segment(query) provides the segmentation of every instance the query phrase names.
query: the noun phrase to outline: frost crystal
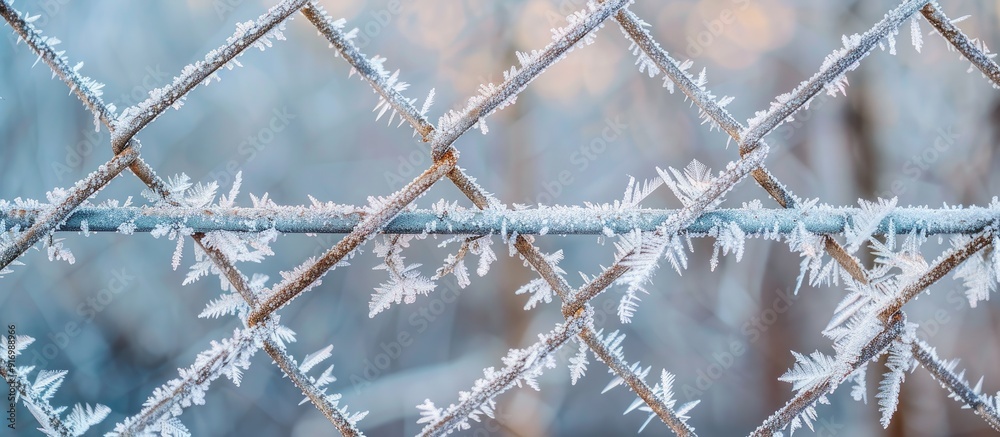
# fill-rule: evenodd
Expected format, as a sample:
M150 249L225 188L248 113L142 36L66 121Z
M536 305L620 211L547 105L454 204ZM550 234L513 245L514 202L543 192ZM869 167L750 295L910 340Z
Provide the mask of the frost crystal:
M906 372L910 369L913 359L912 350L910 344L900 340L893 342L889 349L889 357L887 363L888 372L883 375L883 379L879 386L879 392L876 396L879 400L881 416L880 422L884 428L888 428L892 415L897 409L901 385L905 379Z
M711 171L707 166L696 160L694 160L683 170L683 174L679 171L673 168L668 168L670 173L657 167L657 169L662 179L684 206L688 206L694 203L695 199L701 196L704 192L711 184L712 180Z
M422 264L405 265L404 258L401 254L402 249L409 246L409 242L414 236L397 235L384 237L383 241L377 241L373 251L378 256L384 258L384 262L372 269L379 270L386 270L389 274L389 281L376 288L369 306L370 310L369 317L373 317L393 304L402 302L407 304L415 302L417 295L425 295L431 292L435 287L434 281L421 275L418 269Z

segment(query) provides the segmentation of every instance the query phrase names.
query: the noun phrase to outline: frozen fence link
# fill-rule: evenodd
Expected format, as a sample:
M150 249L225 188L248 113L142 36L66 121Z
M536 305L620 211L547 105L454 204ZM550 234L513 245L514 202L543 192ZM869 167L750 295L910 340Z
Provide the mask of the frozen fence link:
M538 50L514 53L519 63L505 71L499 84L487 83L459 109L446 112L434 125L426 116L435 96L432 88L418 109L416 98L403 96L409 86L382 56L363 54L345 20L332 19L315 0L282 0L254 20L240 22L225 43L181 71L170 83L149 92L148 99L121 111L102 100L102 83L81 73L83 67L56 48L60 39L42 34L32 23L36 18L13 9L11 0L0 0L0 15L94 116L96 130L102 125L112 133L112 159L69 189L52 188L45 201L0 199L0 278L25 251L41 241L51 259L75 259L55 234L62 231L144 233L175 239L179 251L188 235L196 242L196 259L187 280L213 274L220 277L224 294L210 303L203 316L237 315L243 327L197 356L195 363L154 392L138 413L120 423L109 435L190 434L179 418L186 408L203 403L211 382L223 375L238 384L253 354L261 348L343 436L362 435L357 423L366 413L350 413L340 394L325 392L335 379L332 365L315 377L309 371L332 354L332 345L296 361L286 349L296 334L278 323L278 311L296 297L317 286L330 269L344 266L362 244L382 233L388 241L375 250L389 260L390 283L370 309L373 316L392 305L416 300L445 275L454 275L463 287L473 283L464 262L469 252L480 256L479 275L485 275L496 256L488 245L495 234L538 275L523 290L534 291L528 307L559 298L564 321L526 348L509 350L500 370L492 368L453 404L439 409L429 399L419 406L423 435L444 435L469 429L469 421L493 415L498 394L524 384L540 390L539 374L555 364L555 352L575 339L580 351L569 361L573 383L587 374L589 352L615 376L609 387L625 384L638 398L623 410L649 413L640 430L657 417L678 436L695 435L686 415L697 401L677 406L672 391L674 376L664 368L652 386L646 380L652 368L624 359L622 333L605 334L594 322L592 300L615 283L626 285L618 313L626 322L640 306L639 298L664 257L680 272L687 264L684 242L694 237L714 238L716 253L742 255L744 240L752 235L785 242L803 257L799 282L808 270L811 285L844 283L848 291L824 332L836 353L793 354L796 361L781 380L793 383L794 398L764 421L753 435L771 435L814 425L817 404L827 402L827 395L849 379L863 387L868 362L889 353L890 370L880 384L881 425L886 426L897 406L904 371L914 362L926 368L951 394L999 431L998 396L983 395L980 383L974 386L914 334L916 325L907 321L902 307L951 271L965 283L971 306L990 295L1000 277L1000 257L995 249L1000 203L962 208L897 207L895 198L861 203L861 208L829 206L797 197L765 168L766 136L808 106L817 93L846 93L846 75L886 39L893 54L897 28L910 19L911 40L918 53L924 43L918 20L922 17L995 86L1000 86L1000 70L983 40L969 38L930 0L905 0L865 33L850 35L824 60L817 73L742 124L726 108L733 96L717 97L709 88L705 70L692 75L693 62L673 59L654 39L648 25L628 8L632 0L591 1L567 17L567 26L554 29L552 42ZM371 197L367 205L339 205L314 199L310 206L279 206L266 197L252 197L253 207L236 207L239 182L215 205L216 183L191 187L186 178L161 179L141 157L137 135L168 108L180 109L191 89L219 79L219 69L240 67L239 57L248 47L263 50L284 37L284 25L298 10L377 95L376 117L409 124L432 151L434 163L402 189L385 197ZM740 157L716 175L696 161L683 171L660 171L660 178L640 185L631 179L624 199L613 204L509 209L461 169L455 141L475 126L487 134L486 118L507 106L538 76L575 49L592 44L597 31L612 17L618 22L643 73L662 76L668 92L678 89L696 105L704 125L724 131L738 143ZM25 378L30 369L2 367L0 372L48 435L80 435L109 415L108 407L78 404L66 417L48 402L66 372L40 370L33 384ZM617 239L614 263L573 290L558 263L562 252L544 253L534 245L534 235L592 234ZM280 233L338 233L347 235L320 257L305 260L269 287L263 274L244 275L235 264L274 255L267 244ZM417 286L404 291L395 286L414 278L400 255L406 241L431 234L454 234L461 245L433 278L417 277ZM149 206L110 201L96 206L87 201L127 167L150 189ZM750 174L782 208L719 208L725 194ZM471 210L443 199L428 209L418 209L414 201L445 176L477 207ZM660 185L667 185L685 205L679 210L644 209L639 203ZM954 234L952 249L930 263L919 253L922 241L934 234ZM876 266L867 270L854 254L868 245L875 250ZM901 249L894 246L897 235L906 237ZM31 343L25 337L15 352Z

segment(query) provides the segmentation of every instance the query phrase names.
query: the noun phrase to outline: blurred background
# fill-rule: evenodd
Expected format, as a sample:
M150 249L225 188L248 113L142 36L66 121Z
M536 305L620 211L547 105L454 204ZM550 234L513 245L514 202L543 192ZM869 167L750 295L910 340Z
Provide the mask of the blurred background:
M368 195L389 195L430 163L425 148L409 130L374 121L377 96L357 78L303 17L294 15L282 40L264 53L250 48L235 71L222 71L222 82L193 90L181 111L169 110L139 134L144 159L163 176L185 173L196 181L218 180L225 193L237 169L244 173L240 205L251 206L247 193L267 194L278 204L308 204L307 195L344 204L364 204ZM987 204L1000 188L995 152L1000 120L1000 95L921 21L922 54L911 47L908 21L897 36L896 55L878 49L848 76L847 96L819 97L807 111L769 136L768 168L797 195L836 205L856 205L858 199L899 196L899 205ZM45 368L71 370L54 404L104 403L114 411L96 430L102 433L137 411L155 387L178 375L210 341L229 337L240 324L235 318L198 319L203 306L221 293L216 278L180 286L193 257L189 241L180 270L169 268L174 242L142 235L64 233L76 263L48 262L43 251L31 250L0 284L0 321L38 339L27 358L53 343L59 352L41 362ZM718 170L738 156L724 133L707 130L688 101L639 71L617 24L608 22L593 45L573 52L530 85L514 105L489 118L489 135L471 132L457 142L463 168L506 203L571 205L619 200L630 176L653 178L656 166L681 168L695 158ZM599 328L626 332L624 351L628 359L676 373L675 395L682 401L702 399L689 420L702 436L746 434L792 396L790 385L776 380L793 362L791 352L833 351L821 332L844 290L806 287L792 296L800 258L781 243L749 240L741 263L727 256L713 273L709 268L712 240L697 241L685 275L661 267L631 324L621 325L613 311L623 290L613 289L597 298ZM443 299L448 278L429 296L367 318L371 290L386 279L368 245L349 267L328 273L322 284L281 311L282 321L299 333L291 351L297 358L333 343L334 385L351 409L371 411L359 426L371 437L417 433L417 406L426 398L446 407L512 347L526 347L561 319L556 303L524 312L527 297L512 292L536 276L496 242L499 261L451 303ZM840 35L865 32L897 3L893 1L683 0L632 5L669 53L708 71L708 86L718 96L736 96L728 108L742 121L817 71L824 57L842 44ZM568 12L583 8L583 0L423 0L419 2L322 0L331 14L360 29L357 43L365 53L387 56L386 67L411 84L405 95L420 100L435 88L431 119L463 105L482 83L499 82L518 52L542 48ZM144 2L45 0L16 2L18 8L41 16L35 25L60 40L72 62L84 61L83 73L105 83L104 99L124 109L231 36L237 22L254 19L275 2L244 0ZM111 157L107 129L94 133L92 117L50 72L6 27L0 58L0 199L45 198L45 191L73 184ZM592 357L587 377L572 386L565 366L545 372L539 393L524 387L500 396L497 420L474 424L464 435L554 436L631 434L646 420L643 413L621 414L635 397L622 386L600 396L611 375ZM205 404L180 416L195 435L326 435L335 430L275 368L260 352L239 388L226 380L215 381ZM920 368L908 376L890 429L880 429L876 391L882 362L869 367L868 405L853 401L844 386L820 409L819 435L990 435L987 424L953 400ZM1000 390L1000 310L997 299L969 309L960 282L948 277L906 310L943 357L959 359L973 381L984 375L986 392ZM545 236L536 241L546 251L563 250L571 284L613 262L614 247L593 237ZM272 277L331 247L340 236L285 235L273 245L277 256L240 268ZM941 5L951 18L973 15L959 25L969 36L1000 42L1000 2L956 0ZM431 239L415 243L405 255L431 276L449 251ZM96 197L144 203L141 182L125 173ZM765 208L778 207L753 181L745 181L727 199L728 208L759 198ZM446 181L417 201L422 209L442 197L472 206ZM680 203L663 188L643 206L676 208ZM932 260L948 245L931 238L923 254ZM96 300L112 286L120 289L108 303ZM669 432L655 419L644 433ZM60 342L70 322L81 328ZM560 365L576 351L573 345L561 354ZM34 425L22 406L23 429ZM395 344L402 333L413 340L406 346Z

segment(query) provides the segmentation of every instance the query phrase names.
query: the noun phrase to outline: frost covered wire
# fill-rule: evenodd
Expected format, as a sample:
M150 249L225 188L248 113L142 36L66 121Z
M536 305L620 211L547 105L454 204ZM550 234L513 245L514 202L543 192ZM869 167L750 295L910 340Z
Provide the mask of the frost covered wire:
M350 45L339 42L346 40L339 27L331 23L329 19L306 12L312 22L323 24L318 26L344 58L348 60L385 100L399 113L411 115L406 118L414 128L425 139L434 132L434 127L423 118L422 111L418 113L412 102L402 97L379 77L378 70L368 67L369 61L357 50ZM569 295L569 286L556 270L523 236L517 236L515 245L517 249L561 296L565 301ZM662 417L673 414L658 399L651 395L651 391L642 380L628 373L629 369L624 365L614 366L618 361L602 348L600 343L593 340L593 336L589 336L589 344L600 357L607 357L607 362L612 363L612 368L632 386L634 390L654 405L653 409ZM457 167L448 174L451 179L473 202L478 208L485 209L495 205L496 201L461 170ZM448 425L449 418L434 410L437 422L427 426L445 432L449 432ZM685 431L682 421L665 418L665 422L680 432ZM451 420L452 427L457 426L466 418L461 420ZM590 327L586 327L585 332L589 332ZM442 228L452 229L451 225ZM527 366L521 370L528 371ZM676 421L681 424L675 426Z
M103 85L79 73L83 65L82 61L71 68L68 58L62 55L63 51L58 51L53 47L61 42L58 38L45 36L31 24L40 17L20 13L12 7L13 1L0 1L0 13L18 35L18 43L23 41L38 55L40 60L48 64L54 74L69 86L72 92L76 94L88 109L92 111L105 123L110 123L116 116L104 104L101 99Z
M84 204L68 216L55 232L117 232L123 224L134 224L133 232L152 232L163 227L184 227L196 233L217 231L256 232L272 229L282 233L349 233L368 213L362 207L346 206L340 211L302 206L208 208L160 207L117 207L91 206ZM582 207L543 207L518 210L452 208L446 217L426 209L404 210L381 229L382 234L497 235L505 226L509 234L536 235L545 230L552 235L623 235L635 230L651 232L679 210L638 208L613 211L594 210ZM706 237L714 228L735 225L748 236L788 236L801 228L812 234L839 235L849 229L865 211L856 207L824 207L811 210L807 216L790 209L763 209L723 208L705 212L680 231L695 237ZM885 235L891 223L896 234L907 234L914 231L927 235L950 234L975 234L985 230L1000 218L1000 210L973 206L965 208L896 207L875 223L874 235ZM46 208L19 208L0 199L0 232L17 227L26 229L39 220Z
M39 393L33 388L33 384L23 376L16 372L9 372L6 363L6 359L2 360L4 365L0 367L0 375L10 386L14 387L22 403L29 407L42 427L49 430L53 434L59 436L72 436L71 432L56 412L54 407Z
M702 84L697 83L685 70L690 67L689 63L680 64L670 56L654 41L641 20L627 9L619 12L616 18L629 39L642 51L640 61L655 64L646 68L664 72L666 83L671 91L674 84L711 119L741 145L740 153L744 155L749 148L743 147L742 132L746 129L714 97ZM782 207L793 209L798 207L799 200L763 166L754 170L752 174L754 178ZM828 252L856 279L862 282L868 281L858 261L854 258L834 239L824 235L824 244ZM752 145L764 144L762 137Z
M334 402L340 395L327 395L324 389L318 388L316 382L305 374L302 368L282 347L270 340L264 343L264 349L275 361L277 365L321 412L331 421L344 437L356 437L365 435L356 427L357 421L364 417L367 413L348 416L345 407L340 407Z
M768 150L766 146L754 150L734 164L722 175L717 178L692 204L672 215L664 224L659 226L654 234L658 237L670 236L676 234L680 228L699 216L700 212L713 205L727 192L753 169L760 165ZM477 406L492 408L487 403L492 402L492 398L460 396L460 404L447 414L434 419L424 431L440 429L442 433L450 432L453 428L458 427L476 410ZM554 269L540 254L532 252L523 236L519 236L515 244L521 252L537 271L552 284L553 289L558 290L568 301L569 295L564 279L559 278ZM492 381L493 376L487 368L487 378L477 382L473 392L494 391L498 394L510 387L512 381L516 381L518 376L516 372L526 373L536 368L531 366L513 366L509 364L499 383ZM625 365L614 366L620 358L616 360L609 359L607 363L615 370L622 372L621 377L629 381L637 393L644 391L648 393L648 388L636 384L644 378L632 371L627 371ZM690 435L690 430L667 408L662 408L668 411L660 416L668 425L674 425L678 433ZM634 260L634 264L652 265L656 263L662 253L653 249L653 255ZM574 311L567 318L567 324L578 317L584 306L586 301L581 299L577 305L582 308ZM620 258L614 265L626 265L623 272L633 268ZM619 270L612 266L604 272ZM587 299L591 298L601 290L596 290ZM558 343L555 347L561 347L563 343ZM548 342L543 336L541 342ZM453 417L464 413L460 418ZM542 347L537 342L535 347Z
M113 132L116 126L114 108L107 105L101 100L103 84L79 73L83 66L82 61L71 67L68 57L64 56L62 51L57 51L54 47L62 42L57 38L43 36L31 23L39 17L22 14L11 7L12 2L0 0L0 13L13 28L18 35L18 41L24 41L51 69L54 75L61 78L95 116L95 129L98 129L101 122ZM155 177L155 172L138 156L131 164L132 171L149 185ZM120 145L114 149L119 154L126 145L138 150L140 146L138 139L131 138L125 145Z
M479 188L473 184L461 183L468 181L468 177L463 174L459 171L453 171L451 175L456 175L453 178L459 186L463 188L463 190L469 197L475 201L478 200L477 205L486 203L489 197L475 188ZM517 243L523 243L519 238ZM516 244L516 246L520 246L520 244ZM614 271L613 269L608 271Z
M565 28L555 29L554 41L541 50L530 53L518 53L521 68L513 67L504 73L504 82L499 85L489 84L481 87L480 95L470 98L465 108L460 111L450 111L439 120L437 131L432 141L432 146L435 156L439 156L451 147L453 142L473 126L479 126L486 133L485 118L494 112L514 103L516 97L531 81L552 64L562 59L569 51L578 46L591 44L593 37L591 33L601 26L608 17L629 4L633 0L608 0L598 4L588 1L586 12L569 16L570 25Z
M523 65L520 71L510 75L501 86L493 88L484 94L471 99L464 112L444 116L441 124L448 126L443 130L438 130L432 143L436 162L425 172L382 204L379 212L368 217L360 223L357 228L307 269L306 273L276 292L251 314L249 320L251 324L259 322L263 316L272 312L293 299L305 288L323 275L332 267L370 237L417 197L456 165L457 154L451 146L454 141L476 123L481 123L488 114L513 102L512 100L527 84L550 64L560 59L575 45L598 26L614 11L625 6L628 2L624 0L617 0L597 6L591 5L591 11L557 36L555 41Z
M1000 68L993 59L997 54L985 52L986 47L984 43L978 40L972 40L967 36L937 7L936 2L930 2L922 8L921 12L930 24L977 68L982 72L985 77L992 81L995 87L1000 87Z
M635 393L641 401L679 437L696 436L694 430L686 421L684 414L685 406L679 411L672 409L672 399L667 399L648 385L641 374L633 370L624 359L620 351L614 351L605 344L590 326L578 335L599 360L603 363ZM693 407L699 401L693 401L687 408Z
M304 4L303 0L282 2L254 22L240 23L236 34L229 39L226 45L206 55L206 60L187 67L168 87L154 90L148 99L132 108L128 108L117 118L113 117L114 109L104 105L100 98L99 87L91 86L93 81L78 74L79 66L70 69L65 58L50 46L58 40L41 38L7 3L2 3L0 11L31 46L70 87L76 90L81 99L112 132L117 134L114 145L116 149L127 143L132 145L131 137L170 106L179 107L178 101L197 85L218 77L216 72L220 67L239 65L234 59L248 47L255 46L261 49L272 44L267 38L284 39L280 32L283 20ZM120 152L113 164L117 164L122 156L128 158L124 166L110 166L110 171L103 171L96 175L104 177L95 181L95 174L84 181L84 187L93 190L77 190L67 198L67 202L52 209L23 234L19 242L4 248L3 259L13 259L52 229L71 211L136 159L138 155L131 146ZM146 419L151 415L159 419L152 421L139 418L128 428L154 426L183 430L183 425L178 421L160 420L159 409L153 408L144 412ZM166 197L168 202L177 205L176 200L170 198L166 185L147 167L136 172L154 191ZM162 405L174 405L185 402L186 390L175 390L173 396L162 399ZM232 265L220 262L220 269L232 278L241 274ZM200 242L205 234L195 234L195 241L207 252L211 252ZM126 133L119 134L118 126L126 126Z
M505 367L498 371L491 367L485 370L484 377L477 381L471 391L460 393L459 404L453 404L444 409L426 408L421 423L428 422L419 435L423 437L448 435L456 430L466 430L470 428L469 419L478 421L481 414L492 417L495 405L494 398L499 394L515 386L526 384L537 389L536 379L545 367L554 367L555 363L553 353L592 322L592 313L584 312L559 325L547 335L539 335L539 341L528 348L511 350L504 359Z
M621 351L608 347L594 331L595 326L591 322L577 335L584 345L620 379L625 382L648 407L652 413L657 416L678 436L694 436L694 429L687 425L684 417L673 410L671 401L656 394L654 390L647 385L643 377L627 364ZM564 316L568 322L571 318L593 310L581 300L583 306L577 311L566 306L573 300L574 292L555 266L534 246L523 236L519 236L515 246L522 256L560 298L564 303ZM585 371L585 366L579 369L580 377ZM608 282L601 287L602 290L612 283ZM608 270L614 270L614 266Z
M594 352L599 357L640 396L661 419L680 435L689 435L693 432L658 398L639 376L634 374L617 356L613 356L593 334L592 325L584 328L580 335ZM571 293L569 285L552 264L522 235L515 237L515 247L521 254L542 276L564 301L568 300ZM369 68L362 68L361 73L384 99L399 113L420 115L406 118L425 139L434 132L434 127L425 121L412 105L411 101L406 100L376 77L376 70ZM460 169L456 167L449 173L449 177L462 192L480 209L486 209L497 205L496 201ZM428 416L420 421L435 421L427 427L445 433L468 419L445 415L430 404ZM341 55L355 66L364 66L367 61L358 50L346 50L335 42L343 39L336 27L328 25L323 33L332 32L328 37L340 51ZM567 313L567 322L574 316ZM530 367L524 367L522 371L527 372ZM507 222L502 222L501 226L505 226ZM475 408L469 408L470 414ZM521 374L513 377L520 378ZM423 131L426 126L429 130Z
M247 48L256 47L262 50L272 45L270 38L283 40L284 36L281 31L287 18L305 4L307 0L284 0L254 21L249 21L238 24L236 33L227 39L227 43L205 55L205 59L185 67L180 74L167 86L150 91L147 99L122 111L115 123L117 129L112 140L116 150L169 107L179 108L188 92L201 83L208 85L212 79L221 80L216 71L224 66L230 69L241 65L235 58L243 53Z
M434 128L427 120L423 111L418 111L416 107L396 89L386 83L381 64L376 64L362 53L352 40L356 32L349 35L343 32L344 20L333 20L323 8L314 1L310 1L302 10L303 14L318 30L353 68L351 74L357 73L369 83L376 92L380 94L385 101L389 102L395 111L412 126L424 141L428 141L430 135Z
M825 90L832 95L834 91L842 91L845 72L855 70L860 63L890 32L894 32L905 20L909 18L930 0L908 0L903 2L895 9L888 12L882 20L862 35L844 36L845 47L827 56L820 70L790 93L779 96L767 111L759 114L749 122L749 126L741 136L740 149L750 147L789 118L801 107L808 107L808 103L821 91Z
M1000 393L993 397L981 393L982 378L974 389L963 377L964 372L957 374L953 371L958 364L957 360L946 362L941 360L933 347L918 339L911 344L913 358L923 367L929 371L934 378L946 389L951 393L951 397L961 402L967 407L973 409L977 415L981 416L994 430L1000 432L1000 417L997 410L1000 400Z
M907 303L928 287L939 280L981 250L991 245L993 240L994 230L988 230L977 235L965 245L952 250L946 255L942 256L939 261L917 280L907 284L878 314L884 319L899 311Z
M205 395L212 382L222 376L228 377L238 386L244 370L250 366L250 359L261 346L263 338L270 335L273 326L261 325L255 328L237 329L232 337L219 342L212 341L210 349L200 352L193 365L186 369L179 369L181 377L169 381L155 390L145 402L144 407L137 415L127 418L116 426L110 436L123 436L142 435L147 432L154 432L164 435L190 435L186 428L178 419L184 408L205 403Z

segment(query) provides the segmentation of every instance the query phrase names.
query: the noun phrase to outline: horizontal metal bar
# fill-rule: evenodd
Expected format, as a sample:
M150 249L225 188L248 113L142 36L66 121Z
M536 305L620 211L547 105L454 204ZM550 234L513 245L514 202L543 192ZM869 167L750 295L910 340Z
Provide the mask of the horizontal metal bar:
M273 228L284 233L348 233L366 216L362 209L353 207L319 208L300 206L281 206L265 208L82 207L72 214L58 231L82 231L84 221L89 232L117 231L124 223L134 225L134 232L149 232L158 226L183 226L199 233L220 230L251 232ZM458 208L440 216L429 209L403 212L386 226L384 233L397 234L414 234L426 232L437 234L498 234L502 232L525 234L621 234L636 229L652 231L678 210L661 209L603 210L573 207L546 207L519 211L507 210L479 210ZM819 208L804 215L797 210L780 209L720 209L704 214L685 230L691 233L708 233L714 226L734 223L746 233L757 235L766 232L789 234L801 223L810 232L818 234L841 234L845 226L860 210L856 208ZM896 208L882 222L878 232L883 233L891 220L897 233L907 233L915 229L930 234L970 234L982 231L1000 218L1000 210L977 207L958 209L934 209L918 207ZM0 208L0 230L8 230L15 226L25 229L35 222L40 209Z

